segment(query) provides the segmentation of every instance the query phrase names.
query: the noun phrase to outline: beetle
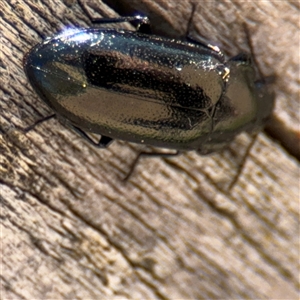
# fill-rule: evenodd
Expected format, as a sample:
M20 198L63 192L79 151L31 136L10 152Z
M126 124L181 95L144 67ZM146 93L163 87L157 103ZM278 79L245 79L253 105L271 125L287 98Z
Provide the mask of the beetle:
M272 110L274 97L262 80L255 80L255 68L249 55L243 53L228 59L218 47L191 39L183 41L151 34L149 18L142 16L132 16L113 19L99 19L97 23L108 23L130 21L136 21L138 25L136 31L95 27L87 28L69 29L46 39L31 50L24 58L24 69L30 83L40 97L55 113L60 118L88 141L101 148L107 147L114 139L183 151L196 150L201 154L205 154L222 149L238 134L244 131L256 132L264 125ZM85 132L101 134L101 138L97 143Z

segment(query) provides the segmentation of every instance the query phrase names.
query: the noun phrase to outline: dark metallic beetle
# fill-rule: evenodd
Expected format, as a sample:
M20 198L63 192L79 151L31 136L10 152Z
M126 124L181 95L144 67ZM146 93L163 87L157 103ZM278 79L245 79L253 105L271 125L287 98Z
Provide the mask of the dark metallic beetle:
M114 139L179 150L196 150L204 154L217 150L228 144L241 131L257 131L264 124L272 109L273 103L273 96L261 82L255 80L255 70L248 55L242 54L227 60L217 47L194 41L182 41L148 34L148 17L133 17L108 20L103 19L102 23L138 20L140 24L136 32L120 29L105 29L101 28L71 29L47 39L33 48L25 58L24 69L31 84L40 97L62 118L78 132L90 141L85 131L102 134L98 146L105 147Z

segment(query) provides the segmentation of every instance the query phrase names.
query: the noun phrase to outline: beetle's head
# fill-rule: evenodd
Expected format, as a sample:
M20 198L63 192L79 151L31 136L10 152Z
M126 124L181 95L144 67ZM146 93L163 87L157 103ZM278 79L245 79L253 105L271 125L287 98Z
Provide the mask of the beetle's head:
M249 131L254 131L264 126L266 122L271 114L274 104L274 94L271 88L271 84L274 80L274 78L269 77L265 79L262 76L261 72L253 62L250 55L242 53L230 59L228 63L231 71L230 76L227 95L234 103L234 107L239 108L239 115L243 117L246 123L247 116L253 120L249 124ZM260 79L256 81L257 73Z

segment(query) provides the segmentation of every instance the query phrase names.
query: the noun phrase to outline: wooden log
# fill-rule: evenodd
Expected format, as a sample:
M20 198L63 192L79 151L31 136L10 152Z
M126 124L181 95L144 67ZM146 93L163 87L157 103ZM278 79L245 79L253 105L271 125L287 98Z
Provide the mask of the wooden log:
M247 134L240 135L225 151L205 157L192 152L173 158L143 158L127 183L122 182L137 154L143 147L123 142L116 142L107 150L95 149L55 119L43 124L25 135L18 128L24 128L51 112L33 91L26 78L22 66L23 55L44 37L51 35L68 26L87 26L89 22L76 1L11 1L0 1L1 21L0 143L1 239L2 253L1 282L1 299L259 299L299 299L299 160L299 108L299 2L287 1L225 1L202 1L197 4L190 31L220 44L230 56L249 49L243 29L244 22L249 27L257 61L265 75L276 75L277 81L272 86L276 94L276 106L267 132L260 133L232 190L227 190L251 139ZM116 8L123 15L136 9L149 15L155 32L169 36L185 36L192 8L191 2L174 0L146 1L122 0ZM95 15L116 16L115 11L99 1L82 3ZM270 135L279 139L274 142Z

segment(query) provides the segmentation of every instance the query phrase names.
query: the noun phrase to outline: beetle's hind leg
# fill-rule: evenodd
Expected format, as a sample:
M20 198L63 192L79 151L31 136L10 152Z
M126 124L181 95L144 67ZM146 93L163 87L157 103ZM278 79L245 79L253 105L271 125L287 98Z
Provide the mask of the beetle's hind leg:
M51 114L53 115L50 115L38 120L31 125L23 129L20 129L25 133L26 133L32 130L38 125L47 121L56 117L56 114Z
M97 24L104 24L119 23L128 22L133 23L134 26L136 26L137 31L142 33L151 34L151 30L150 21L148 17L146 16L138 15L132 16L128 16L112 18L93 18L83 3L82 4L80 0L78 0L78 3L84 12L89 18L92 23Z
M178 151L174 152L170 152L166 153L158 152L140 152L137 156L132 164L130 169L126 176L121 180L125 182L131 177L131 176L134 171L135 168L139 161L142 157L169 157L176 156L180 154L182 154Z
M138 32L144 33L151 34L151 30L149 18L146 16L137 15L135 16L129 16L114 18L101 18L93 19L92 22L96 24L103 24L118 23L127 22L134 23L136 26Z
M91 138L88 135L88 134L78 127L71 125L72 129L76 132L83 138L91 144L97 147L102 148L106 148L112 143L113 139L109 137L101 135L101 136L98 142L96 142Z

